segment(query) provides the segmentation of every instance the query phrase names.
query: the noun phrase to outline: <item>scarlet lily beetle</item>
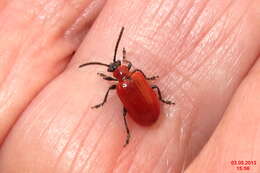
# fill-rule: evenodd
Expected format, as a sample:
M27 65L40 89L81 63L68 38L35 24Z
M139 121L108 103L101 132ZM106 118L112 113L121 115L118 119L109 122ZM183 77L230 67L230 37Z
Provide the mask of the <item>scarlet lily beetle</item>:
M160 109L159 100L162 102L169 105L174 105L175 103L168 101L162 99L161 93L159 87L155 85L150 86L147 80L154 80L160 76L147 77L141 70L137 69L130 71L132 64L130 61L126 60L126 52L124 47L123 50L123 59L121 63L121 60L116 60L118 47L125 27L122 27L116 44L114 53L113 62L109 64L98 62L91 62L85 63L80 65L79 68L90 65L99 65L108 67L107 71L113 73L113 77L106 75L102 73L96 73L100 76L105 80L110 81L117 81L117 84L111 85L107 91L103 100L103 102L92 107L93 108L98 108L102 106L106 103L108 95L110 91L116 89L119 97L124 106L123 110L123 114L124 122L127 134L126 140L124 146L128 145L130 138L130 133L126 119L127 111L132 119L137 123L144 126L149 126L156 122L160 113ZM158 94L159 101L156 94L152 89L156 89ZM122 62L128 64L123 66Z

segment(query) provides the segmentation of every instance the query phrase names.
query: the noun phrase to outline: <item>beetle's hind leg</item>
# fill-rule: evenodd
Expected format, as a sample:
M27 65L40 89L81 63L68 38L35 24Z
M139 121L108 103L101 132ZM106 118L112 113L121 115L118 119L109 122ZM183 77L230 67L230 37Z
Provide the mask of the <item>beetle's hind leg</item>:
M100 108L98 107L102 106L106 103L108 95L110 90L112 90L116 89L116 85L111 85L107 91L104 98L103 102L94 106L90 107L93 109L94 108Z
M110 76L108 76L102 73L97 73L97 75L101 76L104 80L113 81L118 81L118 80Z
M155 80L159 78L159 76L154 76L150 77L146 77L146 80Z
M124 122L127 134L126 139L124 146L124 147L128 145L129 143L130 137L131 137L127 122L126 118L127 112L127 111L124 107L123 109L123 114Z
M159 98L160 101L166 104L172 105L176 104L174 102L167 100L162 99L161 92L158 86L154 85L153 84L152 89L157 89L158 94Z

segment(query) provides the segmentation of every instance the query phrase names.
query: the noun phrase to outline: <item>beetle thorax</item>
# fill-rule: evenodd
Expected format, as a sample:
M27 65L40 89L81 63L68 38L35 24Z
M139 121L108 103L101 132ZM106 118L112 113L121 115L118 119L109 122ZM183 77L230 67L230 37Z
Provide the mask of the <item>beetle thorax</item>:
M128 77L129 73L128 67L124 65L119 66L113 73L113 76L119 80L119 81L123 81L124 79Z

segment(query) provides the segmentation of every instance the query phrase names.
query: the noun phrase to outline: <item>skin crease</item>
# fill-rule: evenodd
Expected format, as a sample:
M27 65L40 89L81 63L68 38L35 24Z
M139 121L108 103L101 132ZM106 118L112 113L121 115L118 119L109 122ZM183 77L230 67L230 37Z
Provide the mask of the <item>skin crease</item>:
M163 172L237 172L237 168L229 163L233 160L259 160L259 100L260 90L259 75L260 64L259 60L260 50L260 0L186 0L168 0L122 1L118 0L98 1L83 1L78 0L58 1L44 1L14 0L0 2L0 19L5 24L0 27L0 82L0 135L1 139L0 158L0 172L14 173L19 172ZM160 87L163 97L176 102L175 106L161 105L162 111L158 121L151 127L143 127L136 124L128 116L128 122L132 137L128 146L124 148L125 135L122 113L122 106L115 92L110 94L107 102L102 108L95 110L89 108L102 101L106 90L112 84L97 77L96 72L105 72L106 68L99 66L78 69L78 65L90 61L111 62L116 40L122 25L126 28L120 44L118 58L122 57L122 47L126 48L128 58L134 66L143 70L147 76L157 75L161 76L155 83ZM250 167L250 172L259 172L259 164ZM77 53L70 60L71 54L75 49ZM85 27L90 28L85 36Z

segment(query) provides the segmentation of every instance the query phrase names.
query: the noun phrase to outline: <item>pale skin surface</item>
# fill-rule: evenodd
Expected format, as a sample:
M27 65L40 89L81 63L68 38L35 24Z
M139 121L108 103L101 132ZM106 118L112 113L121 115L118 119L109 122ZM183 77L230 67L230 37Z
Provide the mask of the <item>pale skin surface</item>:
M259 172L260 140L260 60L260 0L254 0L156 0L132 1L110 0L68 0L64 1L52 0L1 0L0 5L0 85L0 172L8 173L83 172L184 172L188 173L207 172L238 172L236 166L229 164L233 160L243 160L256 161L257 165L250 167L250 172ZM96 72L106 72L106 68L97 66L79 69L78 65L90 61L111 62L116 40L122 26L126 27L119 49L119 58L122 58L122 47L126 48L128 60L145 72L147 76L160 75L159 79L155 82L161 89L163 97L175 101L175 106L162 105L161 115L157 123L153 126L146 128L139 126L128 117L128 122L132 137L128 146L123 148L126 136L122 116L122 106L115 92L111 92L107 102L102 108L94 110L89 107L101 102L107 89L112 84L97 77ZM77 53L72 57L73 50Z

